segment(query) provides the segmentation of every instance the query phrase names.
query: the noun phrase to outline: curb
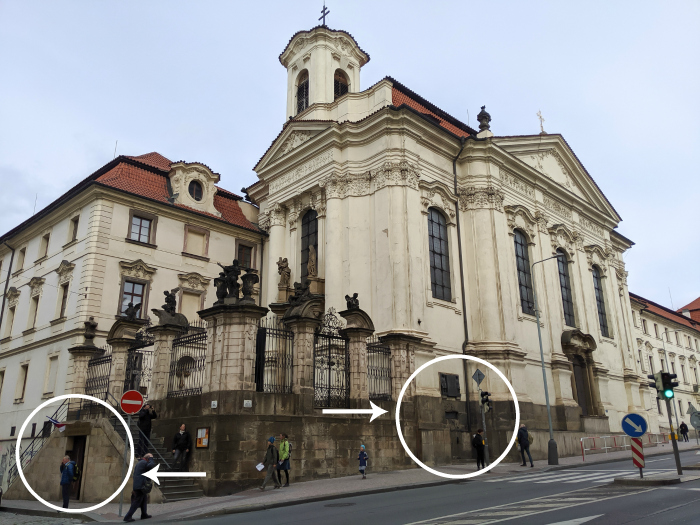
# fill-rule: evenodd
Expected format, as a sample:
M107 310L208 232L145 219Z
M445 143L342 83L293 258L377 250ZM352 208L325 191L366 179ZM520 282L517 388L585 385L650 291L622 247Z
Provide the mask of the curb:
M579 468L597 465L598 464L606 464L625 461L629 461L631 457L625 458L618 458L585 463L587 462L578 463L570 465L560 465L544 468L541 471L552 471L569 469L574 468ZM673 455L674 453L671 449L670 451L644 455L647 457L653 457L669 455ZM681 454L692 451L700 451L700 446L696 446L682 451L679 453Z
M102 521L101 519L97 519L89 514L93 513L82 513L72 514L55 511L33 509L9 507L7 506L0 506L0 516L4 513L23 515L65 519L77 519L83 522L93 522Z
M631 486L663 486L679 484L681 483L680 477L672 477L674 478L656 479L652 478L642 479L635 479L615 478L613 482L614 485Z

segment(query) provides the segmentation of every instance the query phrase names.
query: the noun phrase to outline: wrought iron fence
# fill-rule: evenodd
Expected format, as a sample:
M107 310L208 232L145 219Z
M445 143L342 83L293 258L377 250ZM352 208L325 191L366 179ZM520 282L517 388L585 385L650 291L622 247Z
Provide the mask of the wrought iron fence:
M332 307L324 316L322 325L315 334L314 355L314 407L329 407L344 408L349 407L349 394L350 390L349 377L350 362L349 360L348 341L340 335L341 323Z
M102 350L94 355L88 363L85 387L85 394L91 396L102 399L107 392L109 387L109 380L112 362L112 349L108 344L99 349Z
M274 393L292 393L293 338L293 331L287 329L277 317L263 317L259 323L256 338L256 351L255 374L256 391Z
M367 355L368 377L369 398L373 400L391 400L392 394L391 369L391 352L389 347L381 343L376 335L367 338Z
M207 332L200 327L194 326L182 335L174 339L172 348L167 397L182 397L201 394L204 379L207 344Z

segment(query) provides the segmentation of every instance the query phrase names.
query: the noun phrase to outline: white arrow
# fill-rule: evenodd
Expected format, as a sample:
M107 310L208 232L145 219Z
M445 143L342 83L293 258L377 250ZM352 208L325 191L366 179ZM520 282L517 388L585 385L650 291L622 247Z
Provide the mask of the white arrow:
M143 475L154 481L158 485L160 486L159 477L163 478L168 477L206 477L206 472L158 472L160 465L158 464L149 471L143 473Z
M636 432L640 432L642 431L642 427L637 425L634 423L632 421L628 416L627 418L625 418L624 422L630 425Z
M375 419L388 411L381 408L376 405L370 401L371 409L323 409L322 413L325 414L373 414L369 421L371 422Z
M595 515L597 516L592 516L581 518L564 521L550 524L551 525L579 525L587 522L602 516L604 515Z

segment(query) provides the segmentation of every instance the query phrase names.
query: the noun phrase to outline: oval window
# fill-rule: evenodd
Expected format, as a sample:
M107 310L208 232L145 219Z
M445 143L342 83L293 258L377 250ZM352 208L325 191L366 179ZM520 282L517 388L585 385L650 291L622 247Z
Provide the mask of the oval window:
M189 185L189 194L197 201L201 201L203 194L203 189L201 184L197 181L192 180Z

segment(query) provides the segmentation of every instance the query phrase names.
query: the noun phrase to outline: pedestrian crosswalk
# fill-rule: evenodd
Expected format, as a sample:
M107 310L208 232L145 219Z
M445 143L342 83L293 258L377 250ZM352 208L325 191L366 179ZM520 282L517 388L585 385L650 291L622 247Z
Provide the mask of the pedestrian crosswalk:
M639 477L639 472L627 469L623 470L585 470L578 469L566 471L554 471L512 476L503 478L489 479L482 480L487 483L498 483L502 482L515 483L528 483L545 484L558 483L573 484L586 482L595 483L610 483L616 478L632 478ZM672 469L645 469L644 474L659 474L676 471Z

